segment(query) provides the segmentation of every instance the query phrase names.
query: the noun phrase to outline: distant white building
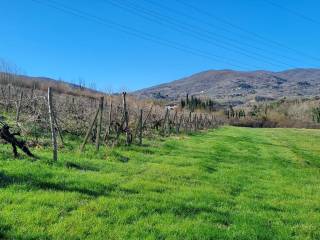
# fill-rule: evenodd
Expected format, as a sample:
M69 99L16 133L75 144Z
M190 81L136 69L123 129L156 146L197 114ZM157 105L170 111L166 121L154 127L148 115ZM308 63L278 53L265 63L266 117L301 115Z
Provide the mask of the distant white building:
M169 104L165 106L166 111L167 109L170 110L174 110L178 108L178 106L179 105L175 104L171 103L173 104Z

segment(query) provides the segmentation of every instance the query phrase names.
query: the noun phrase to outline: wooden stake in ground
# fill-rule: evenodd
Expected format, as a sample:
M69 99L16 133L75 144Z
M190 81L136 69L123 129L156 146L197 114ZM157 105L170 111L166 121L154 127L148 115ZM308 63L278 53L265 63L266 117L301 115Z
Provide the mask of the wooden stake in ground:
M126 92L123 92L123 108L124 120L126 136L126 144L129 145L130 145L131 141L131 139L129 127L129 118L127 109L126 96Z
M57 118L55 113L53 112L54 123L55 123L58 134L60 138L61 144L64 145L64 142L61 129L58 123Z
M191 132L192 124L192 113L190 110L189 114L188 123L188 133Z
M162 129L163 134L166 135L167 122L169 115L169 109L167 108L165 113L164 120L163 124Z
M197 114L195 114L193 120L194 127L194 131L197 131L197 126L198 128L197 123L198 119Z
M179 134L181 125L183 121L183 114L181 114L179 119L176 124L176 134Z
M153 109L153 105L151 105L150 109L147 115L146 116L145 120L143 122L143 128L145 128L147 121L149 118L151 114Z
M144 110L140 109L139 125L139 145L142 145L142 141L143 125L143 111Z
M111 99L109 112L108 115L108 123L104 138L104 141L108 142L107 141L109 136L110 139L111 130L112 118L112 111L113 107L112 103L112 99Z
M93 127L95 123L100 110L99 108L98 108L95 114L93 120L92 118L92 122L91 122L86 134L83 142L80 148L80 150L82 153L84 149L89 137Z
M170 131L171 133L171 130L176 126L177 116L178 116L177 113L178 115L177 111L178 110L176 110L172 121L169 126Z
M53 105L52 102L52 94L50 86L48 89L48 102L49 118L50 122L51 134L53 150L53 161L57 161L58 155L57 146L56 133L54 125Z
M16 121L17 124L19 122L20 114L21 107L23 95L23 91L21 91L19 99L17 106Z
M100 139L102 123L103 112L104 102L104 97L101 97L100 100L99 105L99 109L100 115L98 119L97 133L96 136L96 149L98 152L100 145Z
M112 112L113 106L111 101L110 106L109 116L108 119L109 117L108 129L108 133L109 135L111 131L112 117Z
M35 94L36 86L34 82L33 84L33 88L32 86L30 98L32 105L32 112L35 113L36 109L36 105Z
M11 87L9 83L8 88L8 94L6 98L6 112L8 112L10 107L11 95Z

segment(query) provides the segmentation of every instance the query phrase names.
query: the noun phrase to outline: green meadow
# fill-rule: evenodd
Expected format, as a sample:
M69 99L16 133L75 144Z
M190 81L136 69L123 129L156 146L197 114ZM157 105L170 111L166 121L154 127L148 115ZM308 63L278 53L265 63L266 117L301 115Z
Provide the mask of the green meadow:
M320 239L320 130L286 129L256 129L229 127L223 127L207 132L145 141L143 146L117 147L112 149L103 147L97 154L92 146L87 146L85 153L81 155L78 150L79 142L75 139L69 139L65 147L59 150L59 160L55 163L50 161L52 152L50 148L35 148L31 150L40 158L35 161L22 155L17 159L13 159L10 145L0 145L0 239L236 239Z

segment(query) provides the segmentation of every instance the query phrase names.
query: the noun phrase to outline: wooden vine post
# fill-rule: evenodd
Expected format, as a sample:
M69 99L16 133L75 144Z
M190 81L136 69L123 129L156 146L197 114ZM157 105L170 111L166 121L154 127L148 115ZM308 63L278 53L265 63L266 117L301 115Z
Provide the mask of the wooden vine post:
M64 142L61 129L58 123L57 118L55 113L53 111L53 115L55 126L56 124L56 129L60 138L61 144L64 145Z
M199 121L199 126L198 127L200 130L203 129L204 125L203 126L203 121L202 114L200 114L200 116L198 120L199 120L198 123Z
M143 111L144 110L140 109L139 124L139 145L142 145L142 141L143 127Z
M35 113L36 109L36 103L37 103L35 99L35 94L36 86L34 82L33 84L33 88L32 86L30 98L32 105L32 112Z
M207 114L205 114L204 119L204 128L207 129L209 128L208 121Z
M192 124L192 113L190 110L189 114L188 123L188 130L187 130L189 134L191 132Z
M177 123L177 120L178 114L176 109L172 122L172 124L170 124L170 133L172 129L175 128L175 127Z
M169 109L167 108L165 113L164 120L163 124L162 129L163 134L166 135L167 126L167 122L169 117Z
M181 125L183 121L183 114L181 114L179 120L177 121L176 128L176 134L179 134Z
M130 146L131 140L129 129L129 118L127 109L126 96L127 93L125 92L123 92L123 114L125 127L126 137L126 144Z
M103 110L104 106L104 98L103 95L100 99L98 110L100 114L98 120L97 132L96 137L96 149L98 152L100 145L100 140L102 125Z
M10 100L11 102L11 86L9 83L8 88L8 95L6 105L6 112L8 112L11 104Z
M112 118L112 112L113 106L111 101L110 105L109 116L108 115L109 120L108 127L108 134L110 135L111 130Z
M210 127L214 127L215 125L215 117L212 113L210 124Z
M166 123L165 131L165 135L170 135L170 120L171 122L170 117L170 111L168 108L168 113Z
M108 123L104 138L104 141L108 142L106 141L108 141L108 137L110 137L111 132L112 116L112 112L113 108L112 99L111 99L109 112L108 115Z
M19 99L17 105L16 119L16 123L18 123L20 118L20 114L22 102L23 96L23 91L21 91Z
M83 142L80 148L80 150L82 153L84 149L89 137L93 127L95 123L99 113L100 109L98 108L95 114L93 120L92 118L92 122L91 122L89 127L87 131Z
M49 117L51 132L51 137L53 149L53 161L57 161L58 157L57 142L56 135L56 131L54 125L54 116L53 111L52 96L52 92L50 86L48 89L48 103Z
M149 118L151 114L153 109L153 104L150 108L150 109L147 115L146 116L144 121L143 122L142 127L145 128L147 121Z
M193 126L195 133L197 130L197 114L195 113L193 117Z

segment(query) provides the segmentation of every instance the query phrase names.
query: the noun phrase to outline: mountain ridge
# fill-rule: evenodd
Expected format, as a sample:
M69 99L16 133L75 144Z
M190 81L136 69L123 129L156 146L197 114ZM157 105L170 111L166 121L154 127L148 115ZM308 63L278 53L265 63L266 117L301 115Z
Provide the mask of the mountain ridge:
M180 79L132 92L140 98L151 98L173 100L177 100L184 97L187 94L197 96L203 96L218 100L225 102L232 101L243 103L260 99L278 99L284 97L292 98L299 97L312 97L320 95L320 69L316 68L297 68L274 72L263 70L247 71L225 70L207 70Z

